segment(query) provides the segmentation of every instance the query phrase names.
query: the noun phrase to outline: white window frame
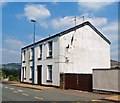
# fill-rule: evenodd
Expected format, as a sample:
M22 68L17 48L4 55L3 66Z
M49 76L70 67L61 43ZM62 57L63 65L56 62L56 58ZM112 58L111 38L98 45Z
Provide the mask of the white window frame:
M42 45L43 44L39 45L39 48L38 59L42 59Z
M30 48L30 60L34 59L33 58L33 48Z
M23 50L22 55L22 62L26 61L25 60L26 52L27 51Z
M23 78L26 79L26 67L23 67L24 71Z
M29 75L29 79L32 79L32 66L30 66Z
M53 41L49 41L48 44L48 56L46 57L52 57L53 55Z
M53 66L51 65L47 65L48 69L47 70L47 80L48 82L52 82L52 74Z

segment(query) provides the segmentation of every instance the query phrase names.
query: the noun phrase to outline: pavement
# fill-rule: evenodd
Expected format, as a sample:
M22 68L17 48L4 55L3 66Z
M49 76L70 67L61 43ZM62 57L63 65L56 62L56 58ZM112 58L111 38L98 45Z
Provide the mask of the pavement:
M17 86L29 88L41 90L42 89L53 89L53 87L49 87L37 85L28 84L16 82L12 82L8 85Z
M108 97L103 100L106 100L111 101L120 102L120 95L114 95L109 97Z
M98 94L91 92L82 91L74 90L63 90L59 88L51 87L49 87L37 85L28 84L16 82L8 82L10 83L6 83L12 86L14 86L28 88L34 89L47 91L48 92L52 92L63 93L64 91L64 94L69 94L79 96L79 95L84 96L91 96L91 99L93 97L98 99L98 100L102 98L102 100L104 100L114 102L120 102L120 95L114 94L100 94L96 93Z

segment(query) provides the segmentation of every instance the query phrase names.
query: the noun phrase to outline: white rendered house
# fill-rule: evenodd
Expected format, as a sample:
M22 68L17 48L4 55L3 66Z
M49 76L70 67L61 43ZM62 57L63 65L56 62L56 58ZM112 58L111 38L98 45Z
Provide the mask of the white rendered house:
M91 23L87 21L81 24L64 31L57 34L44 39L35 43L35 60L34 79L34 84L43 85L60 86L60 73L64 73L83 74L92 74L92 69L95 68L110 68L110 41L97 30ZM21 82L28 83L32 83L32 52L33 44L31 44L21 49L22 62L21 73Z

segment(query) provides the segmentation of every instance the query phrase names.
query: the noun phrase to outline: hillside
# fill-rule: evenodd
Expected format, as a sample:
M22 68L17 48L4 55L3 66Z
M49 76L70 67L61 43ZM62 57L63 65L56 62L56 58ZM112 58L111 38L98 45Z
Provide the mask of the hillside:
M14 67L15 68L19 70L21 67L21 63L9 63L7 64L2 64L2 68L10 69ZM118 67L118 64L120 64L120 62L113 60L111 60L111 67L114 67L112 68L117 67ZM0 66L1 68L1 64Z
M21 64L19 63L10 63L6 64L2 64L2 68L7 68L8 69L15 68L19 70L21 68Z

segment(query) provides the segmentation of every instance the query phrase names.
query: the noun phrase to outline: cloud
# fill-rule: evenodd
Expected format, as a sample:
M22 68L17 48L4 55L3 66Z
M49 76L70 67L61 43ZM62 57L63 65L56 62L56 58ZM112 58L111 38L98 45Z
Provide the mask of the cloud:
M8 48L0 48L0 55L1 53L0 58L0 63L7 63L10 62L8 63L13 62L20 62L20 52L15 50L12 50Z
M109 39L114 42L118 42L118 22L116 21L109 23L105 26L101 28L101 31L108 36Z
M2 63L16 63L14 62L19 63L20 63L20 52L12 50L8 50L10 49L6 50L8 51L2 52Z
M95 17L91 18L86 18L86 21L90 21L92 23L97 27L103 26L107 24L107 18L103 17Z
M6 44L8 48L15 50L19 49L20 50L22 46L24 46L23 42L22 42L19 40L9 37L4 40L4 41Z
M113 32L117 31L116 32L118 31L118 22L111 22L110 24L105 27L104 26L102 30L106 32L112 31Z
M33 19L37 20L41 20L46 18L50 16L51 15L49 10L47 9L45 5L37 4L28 4L30 5L26 5L24 9L25 14L24 12L24 14L27 18L29 20Z
M106 23L108 24L104 26L100 28L99 28L102 32L111 42L111 58L114 60L118 60L118 52L119 54L118 45L118 22L117 21L113 21L109 23Z
M15 16L19 19L21 19L23 16L24 18L24 14L18 14Z
M88 11L92 10L93 11L97 11L101 10L106 6L112 4L112 3L118 1L116 0L101 0L97 1L93 0L88 0L85 2L82 0L78 0L78 2L79 6L83 8L83 9Z
M0 52L4 52L8 50L5 48L0 48Z
M3 48L0 48L0 52L2 53L2 58L3 56L2 61L3 63L7 63L10 62L8 63L13 62L20 62L20 50L24 45L25 44L21 41L11 37L8 37L4 39L3 42L4 43Z
M52 2L50 2L54 5L57 5L59 1L57 0L52 0Z
M22 14L18 14L15 16L19 19L23 18L21 17L25 17L28 19L26 20L30 20L29 21L33 19L37 21L37 24L38 22L40 26L44 28L48 28L48 22L45 20L52 15L51 14L50 12L45 5L37 4L28 4L26 5L25 5L24 9L24 13Z
M47 27L48 29L48 23L45 21L41 22L39 22L40 26L46 29Z
M63 28L72 26L74 23L72 21L71 23L71 19L74 17L72 16L68 16L64 17L62 19L62 17L51 20L51 24L53 24L51 26L55 29Z
M6 48L0 48L0 52L4 53L2 52L6 53L5 52L9 54L13 54L17 55L21 53L20 52L12 50L10 50Z
M75 26L75 17L73 16L64 16L66 17L61 18L63 17L51 20L51 25L53 28L54 29L67 28L73 26ZM99 27L103 26L107 24L107 18L103 17L93 17L95 16L91 17L90 16L88 13L84 14L83 14L79 16L76 16L76 23L77 25L83 23L83 19L81 17L84 15L85 17L84 21L89 21L97 27Z
M12 50L11 49L8 53L15 55L19 55L20 53L20 52Z

